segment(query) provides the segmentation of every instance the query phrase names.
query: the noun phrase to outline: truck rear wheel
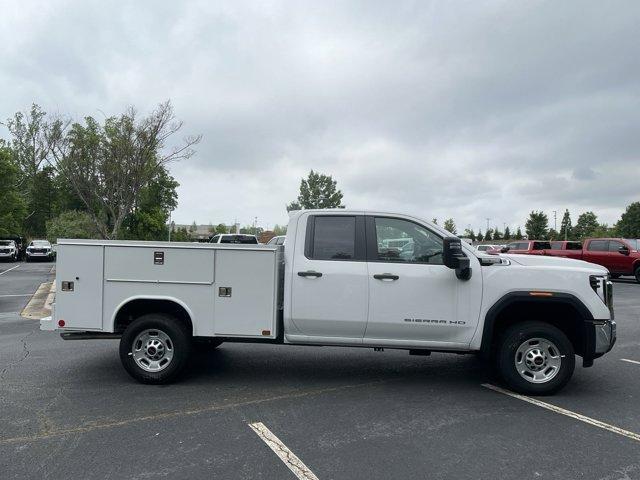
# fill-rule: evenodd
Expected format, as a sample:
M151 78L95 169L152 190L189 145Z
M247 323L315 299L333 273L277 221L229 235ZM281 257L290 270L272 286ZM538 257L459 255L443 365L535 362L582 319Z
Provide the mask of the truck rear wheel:
M171 382L179 375L185 366L189 357L191 349L191 339L186 327L173 317L165 314L147 314L136 319L126 328L120 342L119 352L121 361L126 371L135 379L142 383L151 384L162 384Z
M638 266L635 270L634 275L637 283L640 283L640 266Z
M555 393L565 386L572 376L575 366L575 355L573 346L565 334L560 330L552 325L542 322L529 321L513 325L504 332L500 344L497 361L499 373L508 386L515 391L526 394L539 395L547 395Z

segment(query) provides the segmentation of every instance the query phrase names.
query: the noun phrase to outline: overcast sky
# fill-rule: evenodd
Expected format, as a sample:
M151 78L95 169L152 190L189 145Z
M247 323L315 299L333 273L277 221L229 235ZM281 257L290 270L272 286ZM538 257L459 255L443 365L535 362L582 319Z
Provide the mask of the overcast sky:
M553 227L553 210L558 210L558 226L565 207L570 209L574 222L581 211L592 210L609 225L617 220L627 204L640 198L640 1L574 1L362 2L170 1L164 2L44 1L39 3L0 0L3 22L0 31L0 119L37 102L47 110L77 118L118 114L131 104L146 113L163 100L172 99L177 116L185 121L184 133L204 135L194 158L172 165L171 172L180 183L178 208L172 216L177 223L252 223L255 216L260 226L287 223L286 204L296 198L301 177L311 169L333 175L343 192L346 207L408 212L427 218L454 217L460 232L468 225L485 230L487 216L498 227L523 225L530 209L545 210Z

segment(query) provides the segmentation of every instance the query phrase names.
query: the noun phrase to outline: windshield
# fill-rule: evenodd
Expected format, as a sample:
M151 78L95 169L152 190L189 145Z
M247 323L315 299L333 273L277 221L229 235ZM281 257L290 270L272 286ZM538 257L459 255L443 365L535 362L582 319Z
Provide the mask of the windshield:
M640 243L640 239L623 239L630 245L631 249L636 250L640 249L639 248Z
M7 240L0 240L0 245L9 245L9 246L13 245L13 241Z
M47 247L50 245L48 241L38 240L31 242L31 244L32 246L37 247Z

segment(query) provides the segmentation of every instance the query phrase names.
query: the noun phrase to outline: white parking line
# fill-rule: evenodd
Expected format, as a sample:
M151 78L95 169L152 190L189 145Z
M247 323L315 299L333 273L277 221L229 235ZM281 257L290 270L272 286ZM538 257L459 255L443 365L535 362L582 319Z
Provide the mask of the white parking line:
M482 384L482 386L492 390L535 405L560 414L579 420L583 422L629 438L640 442L640 434L635 433L600 421L562 408L527 396L518 394L502 388L489 384Z
M0 295L0 298L9 297L21 297L32 296L33 294L34 293L30 293L28 294L14 294Z
M629 363L636 364L640 365L640 361L633 360L629 359L622 358L621 361L627 362Z
M19 265L17 265L13 267L4 271L0 272L0 275L2 275L19 267L21 266Z
M318 480L315 474L292 452L282 443L278 437L274 434L261 422L248 424L254 431L271 449L296 476L299 480Z

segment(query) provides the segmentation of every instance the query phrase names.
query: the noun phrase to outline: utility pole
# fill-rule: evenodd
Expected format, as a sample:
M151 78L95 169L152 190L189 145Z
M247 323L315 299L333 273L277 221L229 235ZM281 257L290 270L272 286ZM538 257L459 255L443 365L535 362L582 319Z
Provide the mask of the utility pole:
M490 227L489 226L490 221L491 219L487 217L486 220L487 220L487 224L486 231L488 231Z

